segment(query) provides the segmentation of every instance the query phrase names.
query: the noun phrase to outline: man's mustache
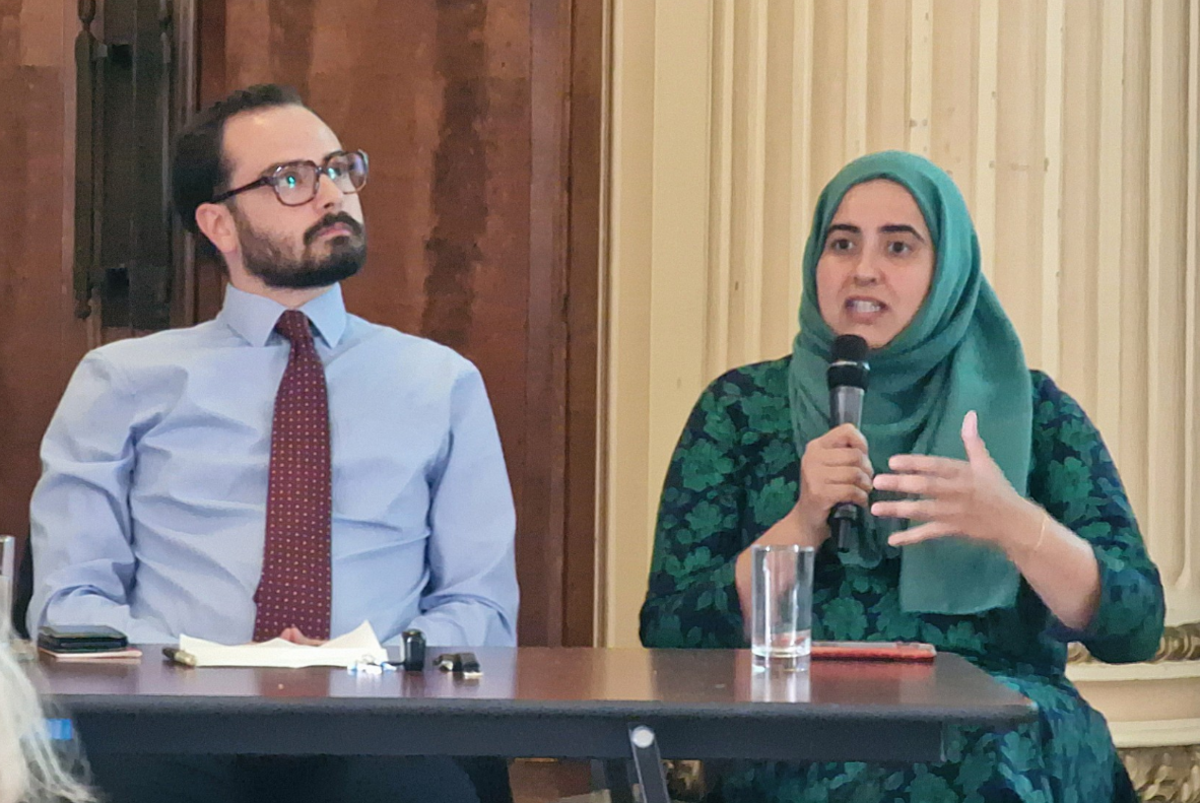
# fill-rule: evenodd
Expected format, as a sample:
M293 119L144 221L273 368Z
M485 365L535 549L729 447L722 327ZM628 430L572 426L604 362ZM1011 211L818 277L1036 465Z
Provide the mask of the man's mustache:
M347 213L344 212L325 216L306 232L303 239L306 245L310 244L325 230L335 225L345 225L355 237L361 235L363 228L361 224Z

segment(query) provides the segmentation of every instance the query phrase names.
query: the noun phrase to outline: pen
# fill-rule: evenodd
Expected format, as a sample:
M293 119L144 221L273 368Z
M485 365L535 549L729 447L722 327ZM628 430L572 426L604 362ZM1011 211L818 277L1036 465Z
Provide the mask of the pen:
M194 667L198 664L195 656L189 652L175 647L164 647L163 652L164 656L173 662L190 667Z

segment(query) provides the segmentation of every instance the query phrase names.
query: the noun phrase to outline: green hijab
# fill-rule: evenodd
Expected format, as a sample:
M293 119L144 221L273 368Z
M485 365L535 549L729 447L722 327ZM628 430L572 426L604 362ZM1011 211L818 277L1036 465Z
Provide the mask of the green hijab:
M826 371L835 334L821 316L817 301L816 271L829 226L846 192L859 183L886 178L908 189L923 215L937 254L931 286L916 316L892 342L868 356L872 373L864 404L862 428L876 472L886 472L891 455L910 453L966 459L960 433L964 415L973 409L979 413L979 431L994 460L1017 491L1025 495L1031 459L1032 401L1031 379L1017 334L983 274L977 237L963 198L950 177L931 162L914 154L892 151L863 156L844 167L825 188L818 201L804 256L803 294L788 378L794 436L801 457L809 441L830 430ZM875 518L868 513L859 551L842 556L843 563L870 567L900 552L900 603L903 610L922 613L967 614L1014 605L1020 576L1000 551L962 537L935 539L897 549L886 545L888 535L909 526L908 522Z

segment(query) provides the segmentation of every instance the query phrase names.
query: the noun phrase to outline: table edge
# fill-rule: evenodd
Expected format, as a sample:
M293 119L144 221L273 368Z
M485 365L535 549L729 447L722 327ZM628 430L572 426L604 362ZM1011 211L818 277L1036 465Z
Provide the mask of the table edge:
M395 716L428 714L495 717L554 716L630 719L637 718L676 719L694 718L750 720L763 719L790 719L800 721L880 720L967 724L1013 724L1035 720L1039 710L1031 700L978 710L967 707L919 708L889 706L806 703L696 703L596 700L531 700L391 697L273 698L269 697L121 694L58 694L56 704L70 713L179 714L248 714L311 713Z

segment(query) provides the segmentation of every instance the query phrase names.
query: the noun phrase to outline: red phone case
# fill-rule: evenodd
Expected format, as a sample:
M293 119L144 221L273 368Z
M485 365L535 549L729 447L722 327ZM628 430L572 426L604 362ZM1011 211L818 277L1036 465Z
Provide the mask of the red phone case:
M912 642L861 642L839 641L818 641L813 643L811 654L813 659L893 661L932 661L936 655L936 649L932 644Z

